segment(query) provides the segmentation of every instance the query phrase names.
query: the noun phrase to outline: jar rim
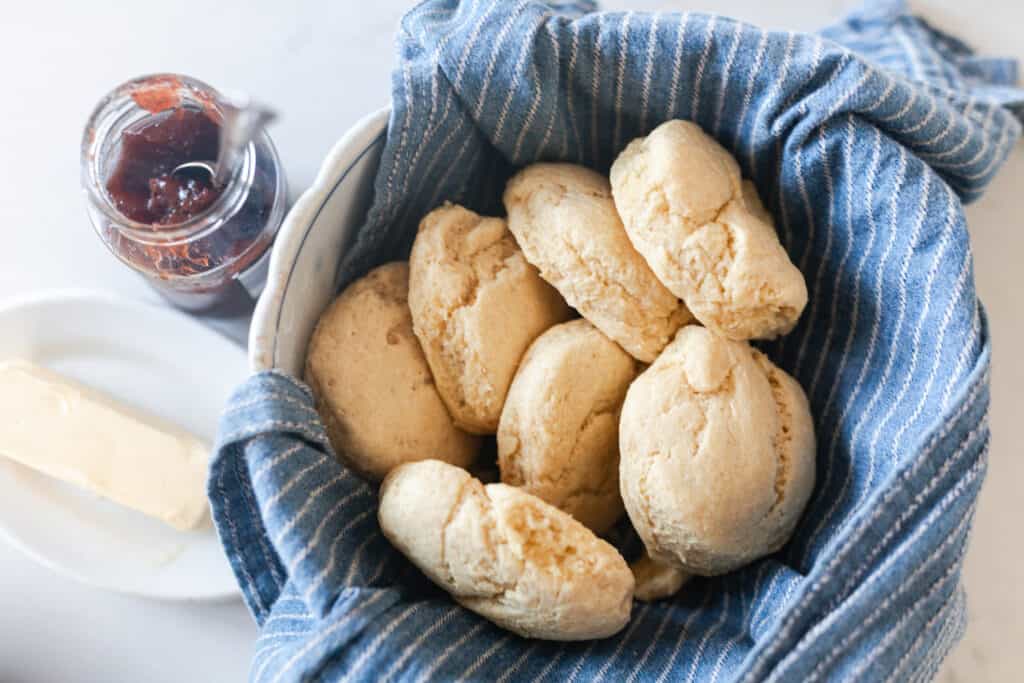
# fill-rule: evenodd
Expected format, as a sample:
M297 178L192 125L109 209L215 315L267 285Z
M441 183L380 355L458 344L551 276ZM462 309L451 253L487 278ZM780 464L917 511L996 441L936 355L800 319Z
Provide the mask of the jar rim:
M184 98L156 111L143 107L133 98L133 94L146 87L176 87L188 94L207 111L222 117L219 101L223 96L215 88L195 78L175 73L155 73L134 78L117 86L101 99L92 112L85 127L81 146L82 166L82 183L90 201L109 220L110 225L134 241L150 244L168 245L202 237L216 229L242 205L255 176L255 145L251 141L244 150L242 159L225 186L225 190L204 210L182 222L160 227L130 219L116 208L104 186L101 174L99 151L110 134L120 134L115 125L123 118L133 112L144 111L155 116L185 104Z

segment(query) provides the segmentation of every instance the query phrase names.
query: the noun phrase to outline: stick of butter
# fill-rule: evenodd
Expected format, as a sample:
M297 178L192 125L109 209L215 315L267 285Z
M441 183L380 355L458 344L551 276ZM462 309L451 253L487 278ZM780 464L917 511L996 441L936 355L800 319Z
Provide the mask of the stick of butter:
M0 362L0 455L166 522L179 530L194 529L209 523L205 486L209 448L196 437L165 421L150 416L44 368L20 360Z

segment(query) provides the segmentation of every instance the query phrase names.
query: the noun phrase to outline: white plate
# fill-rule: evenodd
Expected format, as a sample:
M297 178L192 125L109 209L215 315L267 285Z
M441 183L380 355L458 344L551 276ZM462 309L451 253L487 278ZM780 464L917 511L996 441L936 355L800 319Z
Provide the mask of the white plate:
M171 420L212 444L221 410L231 390L248 374L244 350L189 318L175 311L96 294L60 291L0 305L0 359L22 357L66 375L153 414ZM221 599L238 594L238 587L213 529L181 533L160 522L0 457L0 535L43 565L91 585L120 592L166 599Z

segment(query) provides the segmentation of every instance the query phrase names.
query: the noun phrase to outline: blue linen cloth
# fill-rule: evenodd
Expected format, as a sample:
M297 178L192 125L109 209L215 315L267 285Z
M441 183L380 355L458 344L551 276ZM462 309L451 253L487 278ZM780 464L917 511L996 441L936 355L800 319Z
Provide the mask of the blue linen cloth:
M963 43L908 15L902 2L874 2L818 35L763 30L722 17L702 14L593 13L590 4L466 0L429 0L412 9L401 22L390 125L371 210L340 276L344 284L382 261L406 254L420 216L447 198L484 212L500 212L501 186L514 167L536 160L568 160L604 170L628 141L670 118L694 119L733 153L775 213L782 242L807 279L812 300L793 334L763 348L802 383L810 399L819 440L818 486L793 540L780 552L724 577L694 580L672 601L635 605L629 627L607 640L569 644L522 640L455 605L387 544L376 525L376 490L336 463L306 386L275 371L254 376L236 392L225 413L208 487L216 525L252 613L261 627L250 672L253 680L719 681L928 679L965 628L965 598L959 575L988 449L989 341L983 312L978 304L962 203L978 196L1018 139L1024 104L1013 61L977 58ZM620 527L615 538L626 553L636 553L636 538Z

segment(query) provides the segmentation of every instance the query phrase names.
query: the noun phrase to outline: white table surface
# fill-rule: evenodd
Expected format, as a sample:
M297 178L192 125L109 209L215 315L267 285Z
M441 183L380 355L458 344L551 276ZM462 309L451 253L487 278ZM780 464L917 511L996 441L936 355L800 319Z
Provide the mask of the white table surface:
M0 298L47 288L84 287L155 301L138 279L111 258L89 227L78 182L80 130L95 101L113 85L144 72L173 71L194 75L220 87L246 90L274 106L283 115L272 131L294 190L308 187L327 149L356 119L387 101L393 54L393 31L409 0L343 0L172 2L31 2L7 3L0 21L0 151L0 226L6 245L0 252ZM9 683L48 681L113 682L243 681L256 630L240 601L214 605L162 603L104 593L69 581L34 565L8 546L0 545L0 682ZM947 663L941 680L981 682L1018 680L1024 660L1024 601L1020 521L1024 506L1015 488L1024 480L1024 469L1013 423L1024 411L1024 325L1019 316L1024 298L1020 264L1024 248L1024 151L1019 147L984 199L968 208L980 291L988 309L995 345L991 465L966 566L971 621L966 639ZM1024 3L1014 0L987 1L983 12L960 0L922 0L913 5L940 26L957 33L986 52L1024 58L1019 32L1024 23ZM838 16L848 0L770 2L755 0L605 0L606 8L715 10L770 27L812 30Z

